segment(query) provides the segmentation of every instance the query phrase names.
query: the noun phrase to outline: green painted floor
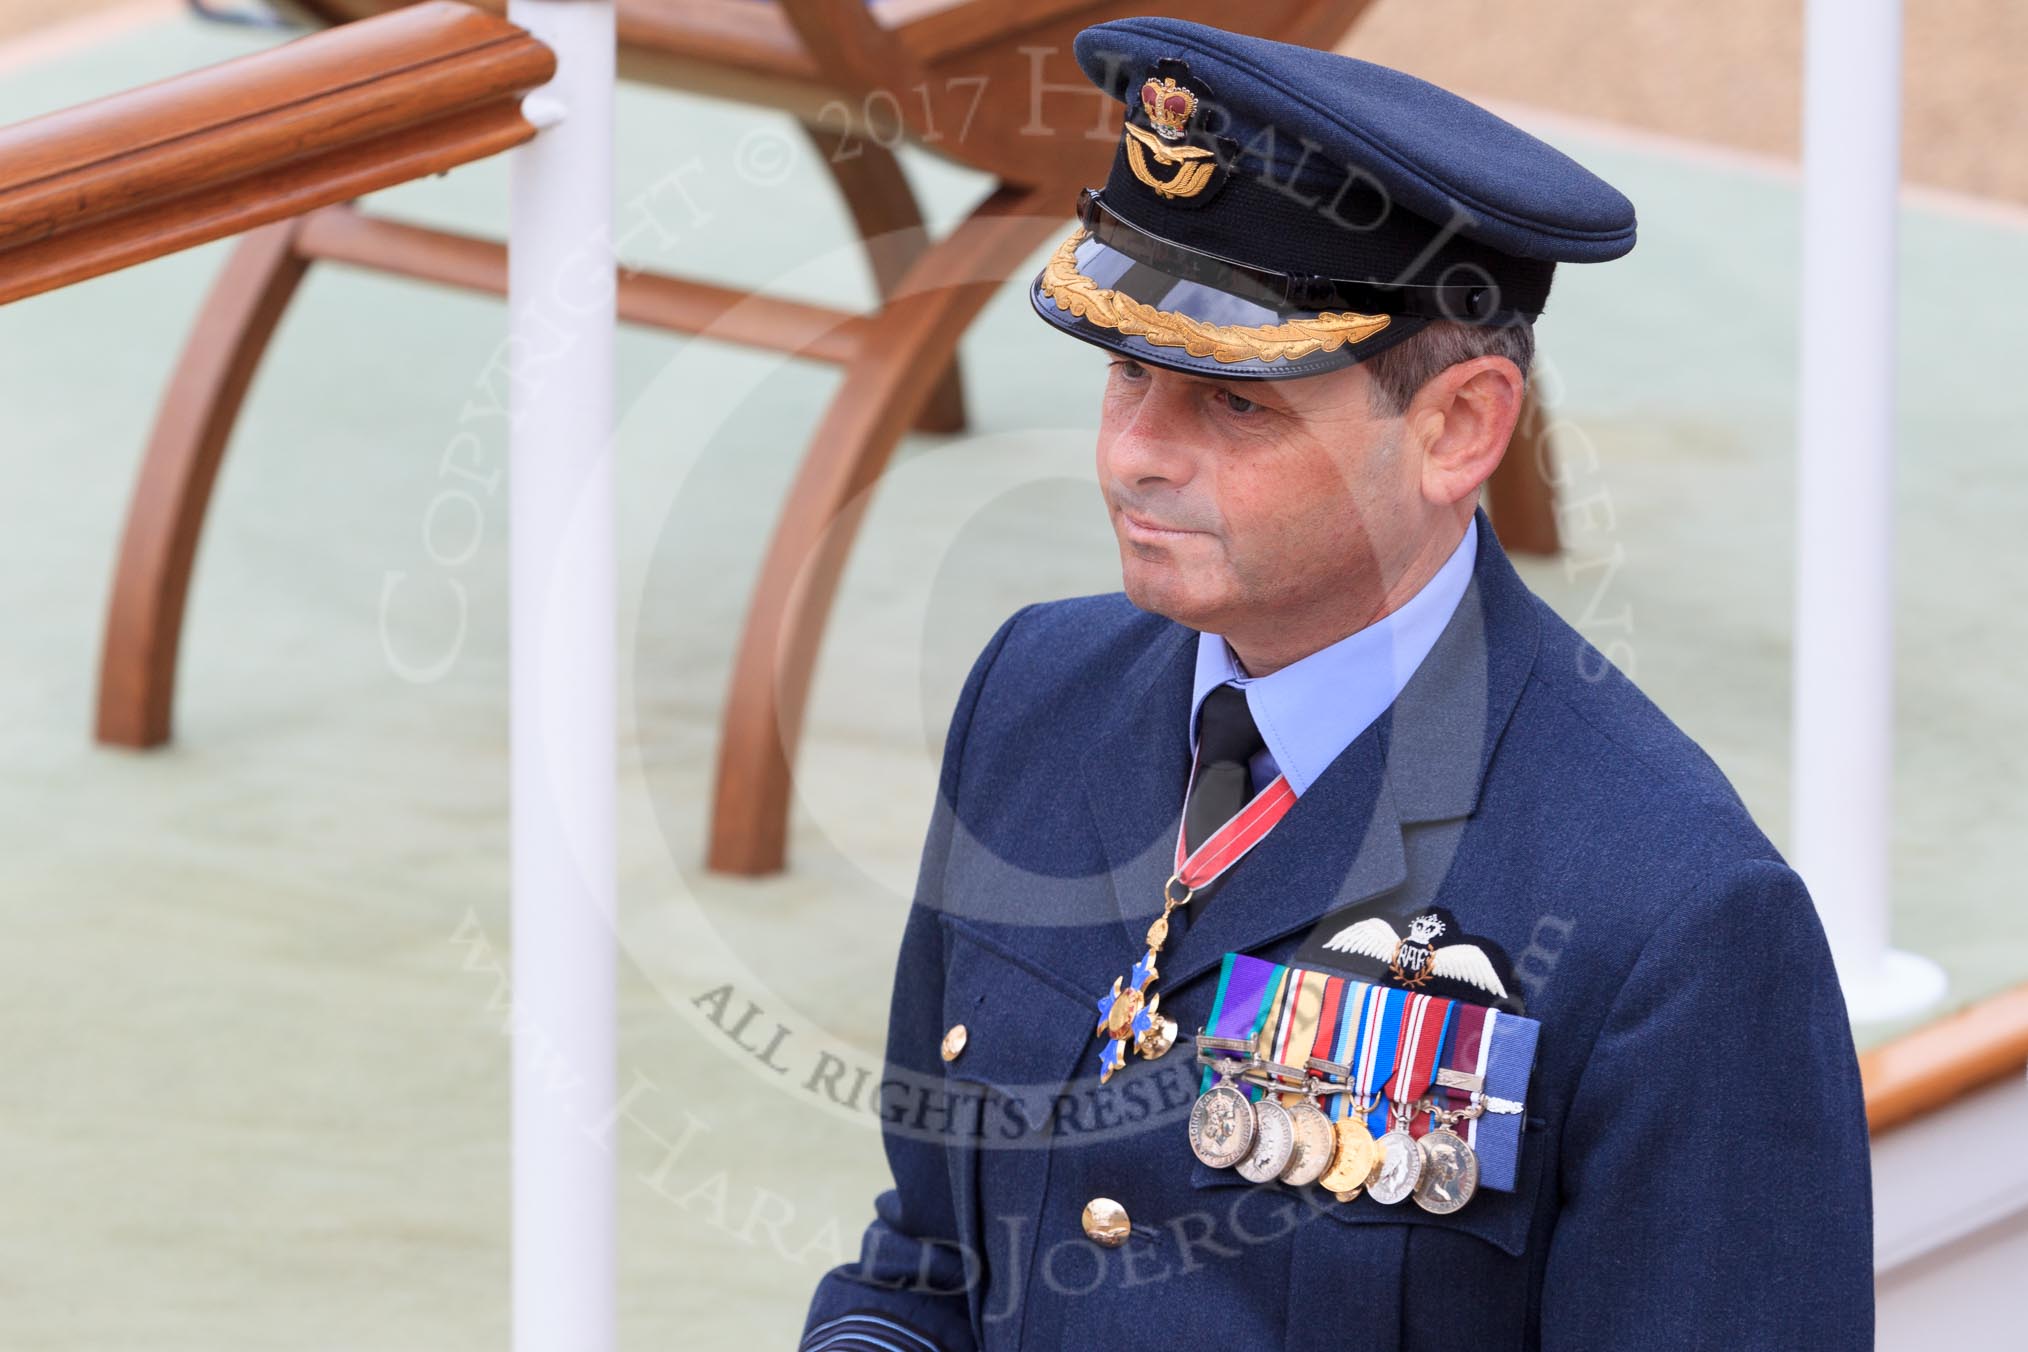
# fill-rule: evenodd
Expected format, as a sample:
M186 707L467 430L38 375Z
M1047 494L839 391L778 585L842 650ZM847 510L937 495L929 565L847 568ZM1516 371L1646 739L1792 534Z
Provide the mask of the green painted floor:
M0 310L0 765L0 1064L0 1348L503 1348L507 1340L504 444L499 304L327 266L300 293L253 392L219 488L191 607L176 747L137 757L89 741L97 631L129 485L166 375L225 246L215 245ZM702 814L730 651L774 506L836 374L644 331L621 337L623 662L622 1346L789 1347L817 1272L851 1251L885 1173L872 1121L807 1086L827 1064L876 1065L891 965L948 711L968 662L1005 613L1029 599L1114 588L1113 544L1088 469L1100 360L1035 323L1018 288L1002 295L965 343L975 432L909 443L879 490L845 584L811 715L789 877L730 883L701 871ZM1641 205L1643 244L1619 265L1566 270L1542 333L1574 503L1595 523L1527 576L1714 753L1777 839L1785 830L1797 217L1792 183L1574 140L1568 144ZM1948 966L1954 1006L2028 977L2028 912L2013 899L2026 783L2017 677L2028 647L2016 318L2028 303L2028 234L1913 209L1906 215L1899 544L1897 940ZM629 89L622 98L621 210L656 217L629 249L638 264L867 302L868 287L826 180L785 123L722 106ZM219 60L272 39L179 19L5 80L0 119L8 121ZM379 196L384 212L498 235L505 219L505 164L494 161ZM965 209L983 183L939 163L909 162L941 221ZM785 1026L772 1073L705 1017L726 985L724 1016L756 1047Z

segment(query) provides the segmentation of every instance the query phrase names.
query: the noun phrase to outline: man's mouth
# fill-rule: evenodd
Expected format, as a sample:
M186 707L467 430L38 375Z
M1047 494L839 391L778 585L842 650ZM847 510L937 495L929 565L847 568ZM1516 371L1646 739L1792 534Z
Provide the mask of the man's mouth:
M1166 526L1153 522L1122 509L1119 515L1131 533L1156 538L1173 538L1202 532Z

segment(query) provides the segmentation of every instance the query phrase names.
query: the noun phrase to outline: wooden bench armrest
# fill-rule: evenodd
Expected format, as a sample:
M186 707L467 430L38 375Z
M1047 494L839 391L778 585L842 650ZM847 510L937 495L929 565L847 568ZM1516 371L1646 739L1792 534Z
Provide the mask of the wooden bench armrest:
M497 153L535 135L519 108L520 95L552 78L556 62L550 50L516 25L451 0L432 0L0 129L0 302L20 298Z

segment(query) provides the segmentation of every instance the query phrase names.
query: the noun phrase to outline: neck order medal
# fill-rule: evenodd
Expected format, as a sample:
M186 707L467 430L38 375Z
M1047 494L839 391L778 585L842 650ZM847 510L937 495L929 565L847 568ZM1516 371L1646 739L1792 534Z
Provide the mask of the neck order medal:
M1179 820L1173 873L1163 886L1163 909L1145 934L1146 952L1125 978L1116 978L1110 992L1097 1000L1096 1036L1106 1042L1101 1055L1100 1083L1124 1065L1128 1043L1145 1059L1157 1059L1173 1047L1178 1028L1174 1020L1158 1013L1159 996L1148 991L1159 975L1156 961L1169 935L1169 914L1219 877L1263 839L1296 802L1296 795L1284 776L1278 776L1226 822L1204 839L1194 852L1186 852L1183 821ZM1195 763L1185 795L1186 809L1196 776Z

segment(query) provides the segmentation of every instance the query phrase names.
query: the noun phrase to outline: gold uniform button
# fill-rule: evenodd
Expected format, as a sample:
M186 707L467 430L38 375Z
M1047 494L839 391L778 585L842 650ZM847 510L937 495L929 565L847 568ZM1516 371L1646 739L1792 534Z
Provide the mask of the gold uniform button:
M1085 1206L1082 1215L1083 1230L1089 1239L1105 1247L1118 1247L1126 1241L1132 1227L1125 1207L1110 1198L1096 1197Z
M952 1026L943 1037L940 1050L942 1059L946 1062L952 1062L960 1055L966 1046L968 1034L964 1024L960 1023Z

